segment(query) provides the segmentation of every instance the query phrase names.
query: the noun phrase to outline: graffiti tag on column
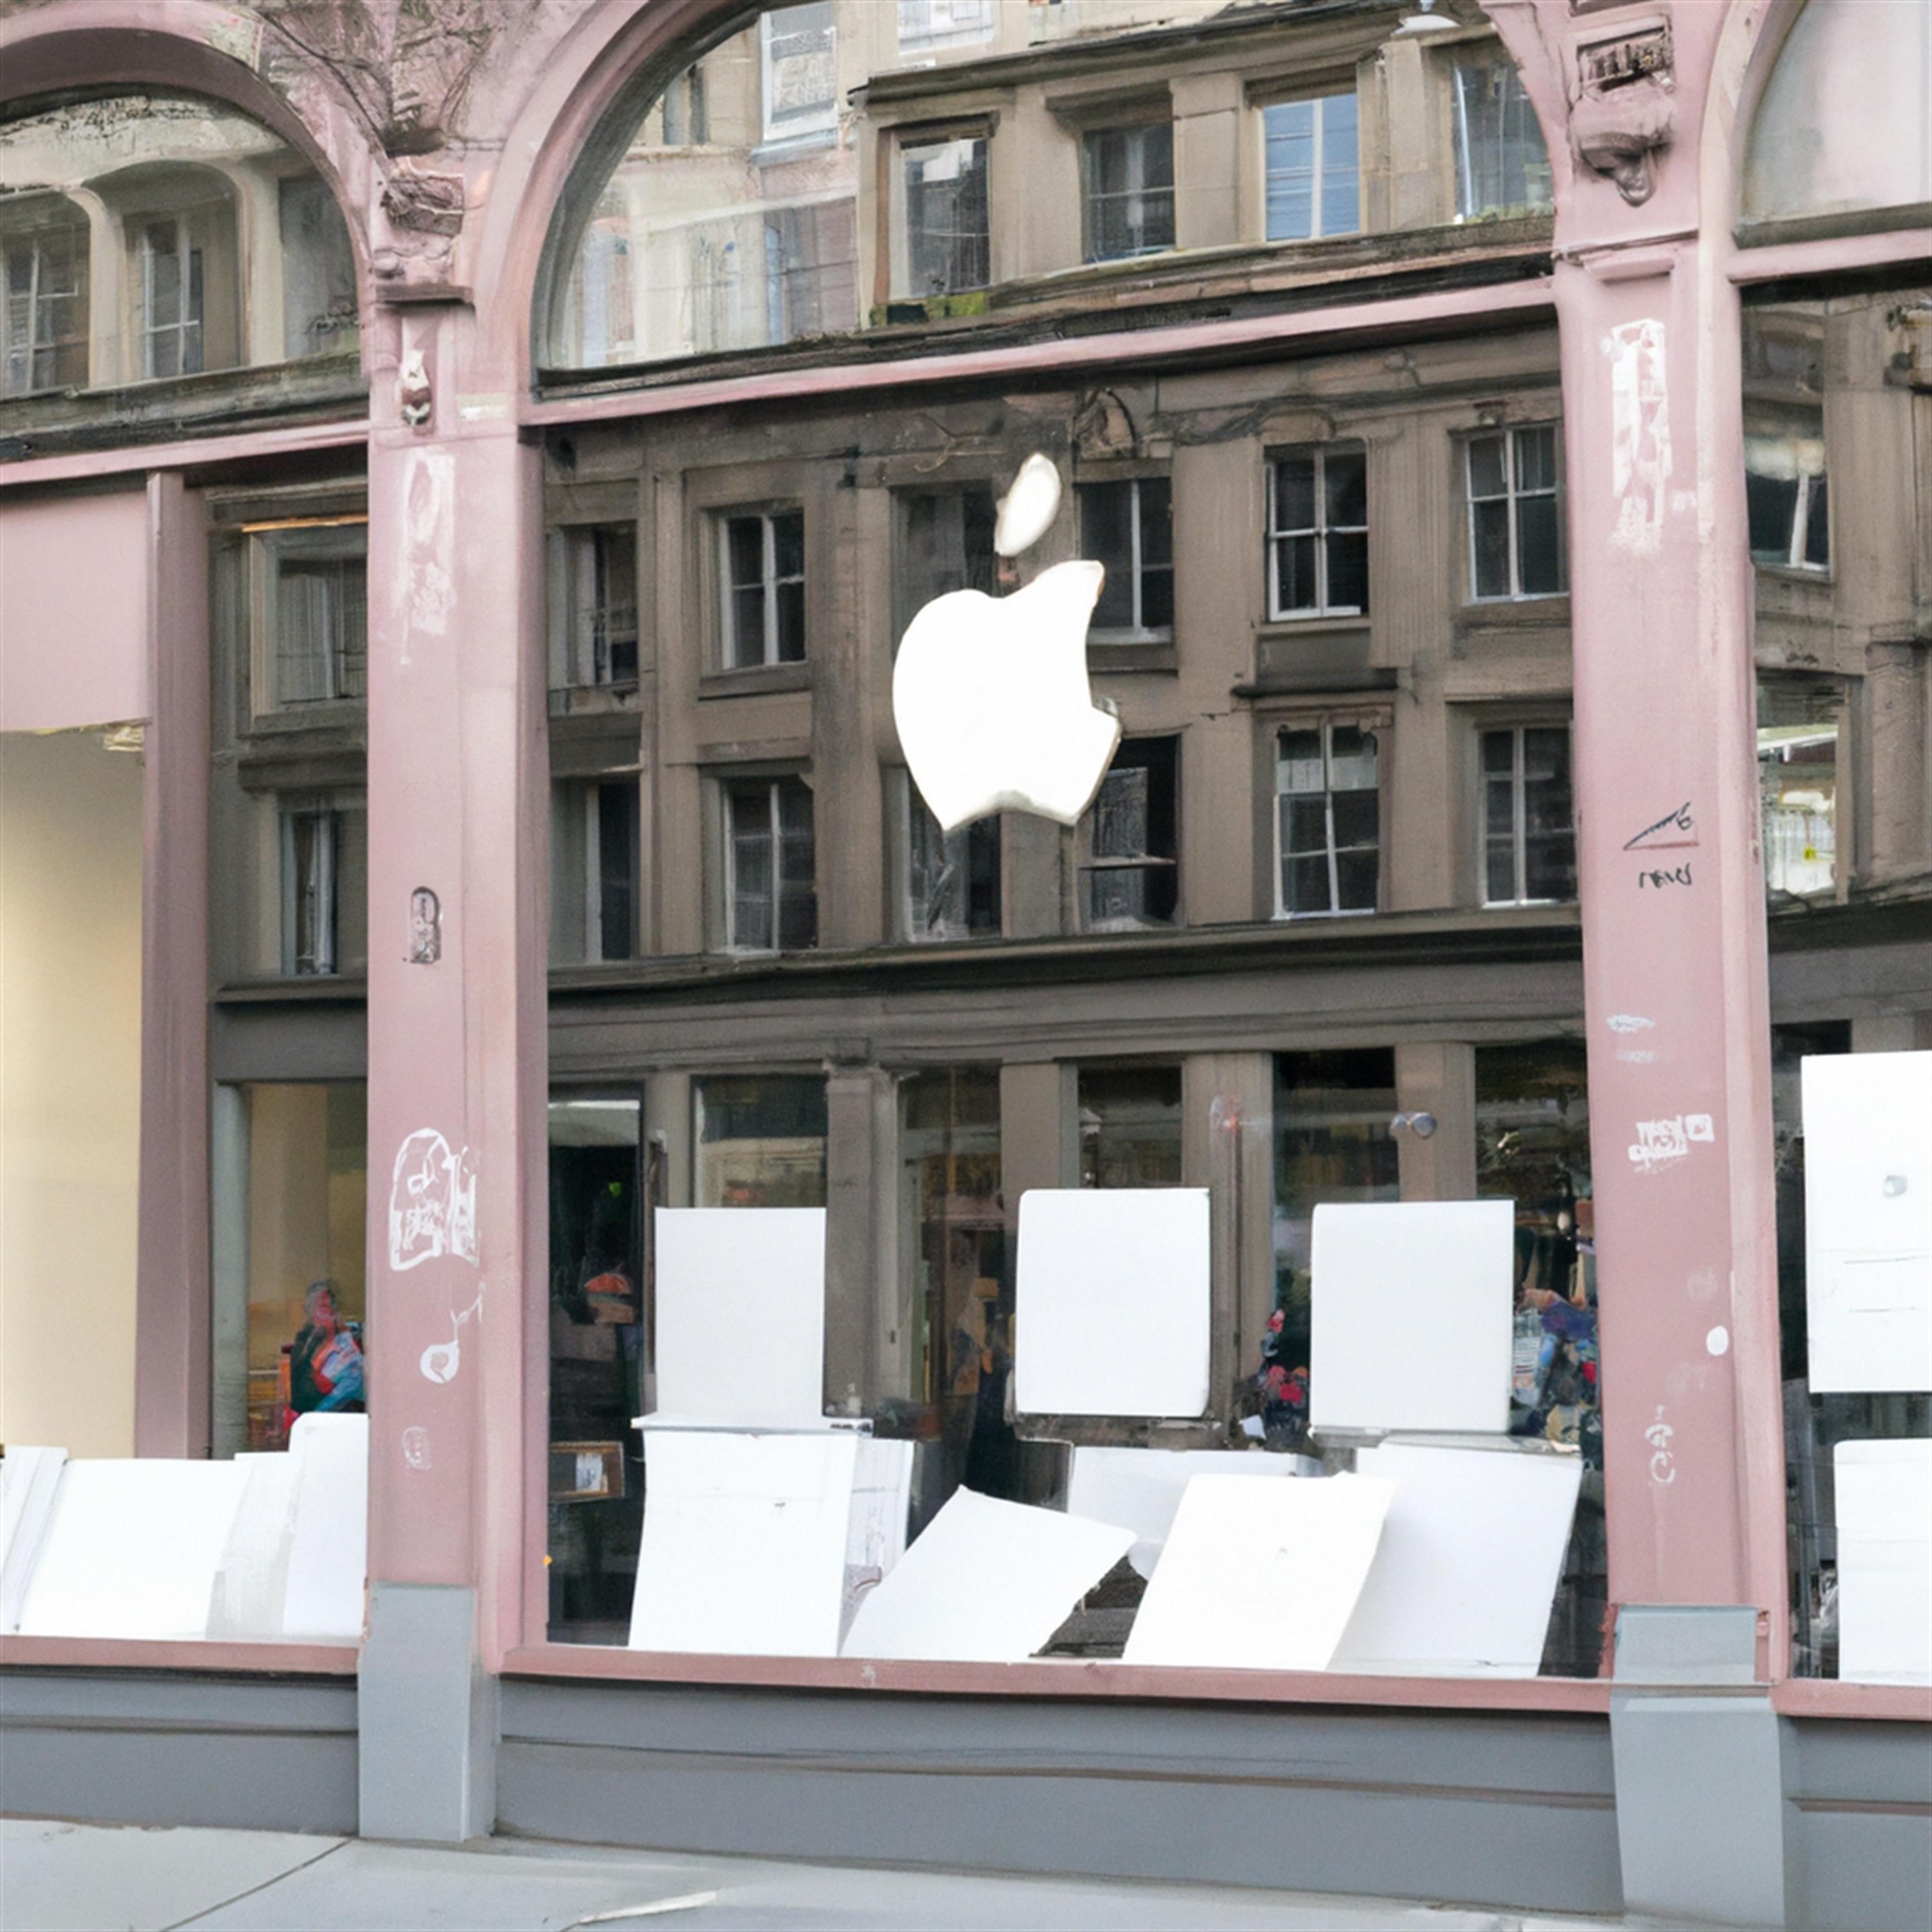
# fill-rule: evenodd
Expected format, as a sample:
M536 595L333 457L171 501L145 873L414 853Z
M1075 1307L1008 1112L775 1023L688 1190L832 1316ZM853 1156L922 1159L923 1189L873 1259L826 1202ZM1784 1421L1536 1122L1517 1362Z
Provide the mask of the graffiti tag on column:
M1628 1150L1630 1160L1641 1173L1651 1173L1688 1157L1692 1143L1715 1143L1713 1117L1702 1114L1688 1114L1636 1124L1636 1140Z
M476 1294L470 1305L460 1311L451 1311L452 1335L448 1342L432 1343L423 1351L419 1358L419 1370L426 1379L441 1385L453 1380L461 1364L461 1330L464 1324L472 1320L482 1321L486 1284L479 1282Z
M1672 460L1666 384L1664 324L1659 320L1646 319L1619 326L1610 332L1602 346L1610 362L1612 486L1617 502L1616 519L1610 536L1613 545L1637 554L1654 554L1660 547Z
M1624 850L1667 849L1698 844L1690 801L1686 802L1626 840Z
M395 1272L406 1271L447 1253L476 1265L476 1176L468 1148L452 1153L446 1138L431 1128L410 1133L399 1149L394 1166L388 1214L390 1266Z
M1674 1458L1670 1446L1674 1436L1674 1429L1664 1420L1664 1408L1658 1405L1654 1420L1644 1431L1645 1439L1652 1445L1653 1451L1649 1466L1652 1481L1660 1486L1674 1483L1676 1474Z

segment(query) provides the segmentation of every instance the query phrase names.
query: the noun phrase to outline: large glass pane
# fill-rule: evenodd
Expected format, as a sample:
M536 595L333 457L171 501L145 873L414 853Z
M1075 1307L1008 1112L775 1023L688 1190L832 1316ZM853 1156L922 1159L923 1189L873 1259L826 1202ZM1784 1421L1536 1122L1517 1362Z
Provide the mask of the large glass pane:
M1305 100L1273 104L1263 110L1266 179L1266 235L1269 240L1304 239L1315 233L1316 116L1318 104Z
M798 778L782 780L777 787L779 818L779 874L778 946L786 951L814 946L817 938L814 808L812 790Z
M1455 64L1454 136L1458 218L1466 220L1526 214L1547 209L1552 204L1550 166L1540 126L1515 66L1507 56L1492 48L1476 48L1460 54Z
M746 950L768 950L775 942L774 876L776 863L770 786L760 784L732 788L728 796L731 866L730 945Z
M1094 629L1130 629L1135 622L1133 514L1133 484L1124 482L1081 486L1079 495L1082 554L1102 563L1107 574L1093 619Z
M1357 99L1353 92L1328 98L1321 103L1322 130L1321 232L1326 236L1354 232L1360 227Z
M1275 1310L1282 1318L1268 1337L1262 1360L1251 1366L1262 1378L1262 1414L1271 1446L1288 1449L1305 1447L1310 1333L1312 1216L1318 1204L1388 1202L1400 1198L1397 1149L1388 1126L1396 1107L1394 1052L1378 1049L1284 1054L1276 1056L1274 1093L1274 1196L1272 1220Z
M984 287L991 278L985 141L970 137L902 150L905 202L904 252L906 268L902 293L916 297L960 293Z
M1143 1188L1181 1184L1182 1076L1178 1066L1118 1068L1082 1067L1078 1077L1081 1186L1100 1188Z
M1088 184L1087 260L1098 262L1161 250L1174 246L1172 129L1170 123L1090 133L1084 142Z
M652 1406L647 1385L650 1284L645 1252L651 1190L646 1184L640 1101L634 1097L553 1097L549 1108L549 1168L548 1633L551 1640L623 1644L627 1640L637 1573L644 1468L633 1419Z
M1767 892L1772 897L1804 898L1831 893L1838 884L1837 826L1838 742L1843 699L1836 688L1808 681L1766 682L1759 685L1757 746L1760 785L1761 832Z
M1543 1661L1545 1671L1588 1676L1598 1671L1606 1596L1600 1368L1586 1054L1581 1041L1553 1039L1524 1045L1478 1047L1475 1052L1477 1192L1481 1198L1507 1198L1515 1202L1515 1342L1512 1376L1511 1432L1577 1448L1585 1463L1581 1496Z
M355 1084L256 1084L241 1090L246 1113L245 1448L255 1451L284 1449L295 1417L308 1412L360 1412L366 1402L364 1233L367 1166L365 1088ZM218 1413L234 1392L216 1391Z
M1526 730L1523 733L1523 806L1525 848L1525 896L1530 900L1566 901L1576 896L1576 864L1570 769L1570 736L1567 728Z
M698 1146L694 1204L700 1207L818 1207L825 1205L826 1113L824 1076L784 1074L705 1078L694 1083Z

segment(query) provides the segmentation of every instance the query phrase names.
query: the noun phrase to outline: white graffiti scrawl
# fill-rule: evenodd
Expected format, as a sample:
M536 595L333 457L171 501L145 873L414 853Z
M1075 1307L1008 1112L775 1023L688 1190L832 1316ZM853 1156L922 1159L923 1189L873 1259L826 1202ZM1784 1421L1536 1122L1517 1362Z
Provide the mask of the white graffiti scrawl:
M482 1318L485 1286L479 1282L476 1298L466 1309L451 1312L452 1334L450 1340L431 1344L423 1350L419 1358L419 1370L424 1378L438 1384L447 1384L454 1378L461 1365L461 1328L465 1323Z
M1639 555L1654 553L1660 545L1672 461L1666 388L1664 323L1648 318L1614 328L1604 344L1610 360L1612 482L1618 511L1610 541L1619 548Z
M392 1270L404 1271L447 1254L476 1265L476 1175L468 1148L452 1153L446 1138L431 1128L410 1133L398 1150L393 1170L388 1214L389 1261Z
M1687 1157L1692 1143L1715 1143L1713 1117L1705 1114L1690 1114L1636 1124L1637 1141L1628 1149L1630 1160L1640 1172L1649 1173Z

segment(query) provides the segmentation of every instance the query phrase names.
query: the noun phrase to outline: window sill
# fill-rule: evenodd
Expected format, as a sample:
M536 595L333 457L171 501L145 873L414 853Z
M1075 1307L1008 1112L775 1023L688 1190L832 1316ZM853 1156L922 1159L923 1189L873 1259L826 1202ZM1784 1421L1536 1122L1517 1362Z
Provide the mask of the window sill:
M1389 1677L1198 1667L1132 1666L1105 1660L1043 1659L1008 1664L838 1658L771 1658L640 1652L608 1646L546 1643L511 1648L500 1661L505 1676L840 1690L869 1693L1387 1706L1607 1713L1612 1686L1595 1679Z
M314 700L286 705L252 714L246 727L248 736L266 740L326 730L352 732L360 737L366 719L366 701L361 698Z
M255 976L220 983L213 995L217 1004L248 1005L296 1002L305 1004L362 1003L366 1000L368 987L364 973Z
M1318 611L1272 616L1256 621L1253 626L1254 635L1262 639L1300 640L1324 634L1366 634L1372 630L1372 620L1367 613L1355 611L1330 613Z
M1757 577L1796 584L1831 586L1835 579L1831 565L1798 565L1752 559L1753 568Z
M1568 622L1570 594L1566 592L1489 598L1471 598L1466 602L1457 617L1458 628L1532 626Z
M73 1637L0 1634L0 1668L32 1667L103 1668L324 1676L353 1680L358 1667L359 1646L355 1643L326 1644L261 1641Z
M706 673L700 676L698 694L700 700L811 689L813 682L812 668L808 661Z
M1870 1684L1818 1678L1790 1678L1771 1687L1771 1706L1778 1715L1797 1718L1843 1718L1932 1724L1932 1688L1918 1685Z
M1108 674L1143 673L1177 673L1179 668L1178 652L1171 641L1152 640L1137 643L1122 639L1096 639L1090 634L1086 656L1090 671Z

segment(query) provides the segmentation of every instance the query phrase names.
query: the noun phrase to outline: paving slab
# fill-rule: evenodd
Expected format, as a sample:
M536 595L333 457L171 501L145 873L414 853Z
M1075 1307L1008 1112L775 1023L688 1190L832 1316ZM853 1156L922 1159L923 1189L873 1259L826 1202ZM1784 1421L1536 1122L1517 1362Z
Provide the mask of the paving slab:
M1592 1932L1614 1922L1510 1915L1411 1903L1238 1888L895 1869L642 1852L502 1838L458 1849L315 1836L184 1828L116 1828L0 1820L0 1927L8 1932Z

